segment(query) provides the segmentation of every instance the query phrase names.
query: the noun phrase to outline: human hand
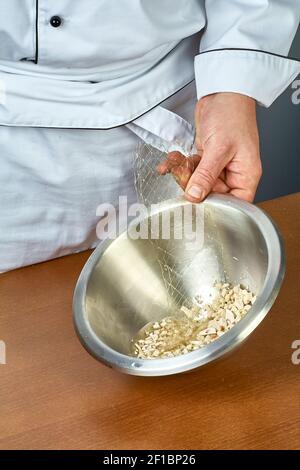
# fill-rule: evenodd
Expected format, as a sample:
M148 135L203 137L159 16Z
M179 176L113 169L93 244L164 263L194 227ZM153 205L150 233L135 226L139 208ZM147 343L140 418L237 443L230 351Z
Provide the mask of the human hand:
M186 157L179 152L170 152L166 160L158 166L158 170L161 175L171 172L176 180L185 191L186 198L192 202L200 202L212 191L220 193L229 193L237 197L251 202L254 198L258 183L262 173L259 148L259 141L256 118L256 109L255 100L244 95L226 92L209 95L199 100L195 110L195 120L196 136L195 145L198 153L190 157Z

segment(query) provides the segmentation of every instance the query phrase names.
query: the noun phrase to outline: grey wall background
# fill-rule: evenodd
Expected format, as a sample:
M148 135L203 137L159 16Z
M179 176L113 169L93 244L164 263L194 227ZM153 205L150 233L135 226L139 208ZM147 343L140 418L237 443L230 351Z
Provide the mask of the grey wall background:
M267 109L258 106L258 122L260 131L261 147L261 154L263 165L263 175L257 193L256 202L300 191L300 104L297 105L292 103L292 94L295 90L290 87L276 100L271 107ZM299 27L289 55L300 60L300 27Z

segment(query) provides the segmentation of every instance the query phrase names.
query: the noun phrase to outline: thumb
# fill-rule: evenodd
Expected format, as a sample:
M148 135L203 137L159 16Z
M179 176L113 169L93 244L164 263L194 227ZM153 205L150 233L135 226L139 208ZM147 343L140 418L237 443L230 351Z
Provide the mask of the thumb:
M191 177L185 191L186 198L192 202L200 202L211 192L220 174L227 164L230 159L229 148L217 147L214 145L207 145L203 152L203 156Z

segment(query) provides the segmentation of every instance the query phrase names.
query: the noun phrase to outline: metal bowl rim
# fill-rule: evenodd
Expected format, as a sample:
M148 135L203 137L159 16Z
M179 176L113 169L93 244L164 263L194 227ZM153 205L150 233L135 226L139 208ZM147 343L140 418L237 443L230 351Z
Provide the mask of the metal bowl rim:
M82 344L89 353L97 359L109 366L133 375L154 376L174 374L194 369L215 360L236 347L246 339L262 321L272 306L277 296L284 277L285 269L285 257L283 241L280 233L277 227L270 217L261 209L254 205L229 195L211 194L202 204L225 205L242 212L251 218L259 228L267 245L268 255L268 267L265 281L260 294L249 313L227 333L207 346L196 351L172 358L165 359L145 360L125 355L111 348L98 338L89 324L85 309L86 292L89 280L95 266L99 261L108 247L127 231L122 232L115 240L107 239L100 243L88 259L81 272L76 285L73 298L73 319L76 332ZM182 197L178 197L158 204L147 213L136 218L131 224L138 224L147 216L185 204L191 204Z

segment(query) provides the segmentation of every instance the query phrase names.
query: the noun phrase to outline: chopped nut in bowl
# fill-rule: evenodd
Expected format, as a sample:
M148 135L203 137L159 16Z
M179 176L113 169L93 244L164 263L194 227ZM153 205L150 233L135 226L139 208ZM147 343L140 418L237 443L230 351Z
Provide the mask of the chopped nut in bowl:
M164 318L160 321L153 322L147 325L147 328L143 328L142 335L139 331L138 338L133 338L133 354L141 359L147 359L168 358L188 353L206 346L220 337L240 321L248 312L255 301L256 297L253 293L239 285L232 286L228 283L214 283L217 293L212 303L206 304L197 299L198 306L194 300L191 309L183 305L180 309L183 313L182 317L175 316L171 316Z

